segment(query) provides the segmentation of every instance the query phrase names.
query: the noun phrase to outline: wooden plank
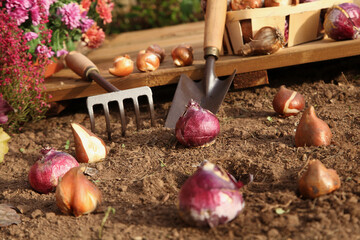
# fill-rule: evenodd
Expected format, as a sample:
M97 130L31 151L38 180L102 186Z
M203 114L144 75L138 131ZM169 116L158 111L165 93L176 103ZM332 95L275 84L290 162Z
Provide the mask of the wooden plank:
M233 81L234 89L240 89L253 87L263 85L269 84L267 72L267 70L261 70L257 71L249 72L244 73L236 74Z
M199 80L203 77L203 73L205 66L205 61L203 57L203 22L190 24L189 29L193 30L186 33L187 24L166 29L163 34L158 34L156 38L146 39L147 34L155 34L158 30L150 31L144 36L142 31L133 33L138 37L142 35L142 41L138 40L134 43L137 47L132 46L131 41L125 46L122 44L133 38L131 33L126 33L127 38L118 36L116 41L113 39L103 47L92 52L88 56L98 67L102 75L109 81L120 89L127 89L142 86L148 86L153 87L177 83L181 74L185 74L194 80ZM307 43L288 48L281 49L274 54L270 55L246 57L236 56L221 56L216 63L215 71L218 76L223 76L230 75L235 68L238 73L243 73L282 67L339 58L360 55L360 40L336 41L329 39L321 40ZM194 57L194 65L185 67L176 67L173 63L168 50L165 60L161 65L159 69L154 72L146 73L140 73L137 69L129 76L121 78L112 75L108 73L108 68L112 66L113 57L119 54L128 53L134 58L139 50L140 46L143 48L158 40L169 50L174 46L183 42L184 39L190 40L195 52ZM46 92L53 96L49 102L83 97L105 93L103 89L95 83L90 83L81 79L69 69L63 69L45 82ZM122 49L117 52L111 53L112 48Z
M238 21L238 20L255 18L256 17L264 17L285 16L289 15L308 11L309 9L314 10L329 8L335 4L346 2L355 2L351 0L345 1L347 0L320 0L318 1L304 3L296 5L283 6L275 7L260 8L243 10L233 11L227 11L227 17L226 22Z

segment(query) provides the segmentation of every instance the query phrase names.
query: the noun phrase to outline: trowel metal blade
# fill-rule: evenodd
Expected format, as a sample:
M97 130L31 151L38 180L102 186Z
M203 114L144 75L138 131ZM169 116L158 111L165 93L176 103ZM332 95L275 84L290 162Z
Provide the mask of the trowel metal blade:
M205 95L201 81L200 82L196 82L191 79L183 73L180 77L174 97L169 111L167 117L165 124L165 127L171 128L175 128L177 122L184 112L189 101L192 99L200 103L201 100Z
M220 107L230 87L235 75L236 71L234 71L233 74L226 79L222 80L216 78L213 89L210 92L208 96L206 96L204 88L205 81L203 80L195 82L187 76L183 74L181 75L167 118L165 123L165 127L171 128L175 128L177 122L184 112L188 103L190 99L192 99L200 104L203 108L207 109L216 114Z

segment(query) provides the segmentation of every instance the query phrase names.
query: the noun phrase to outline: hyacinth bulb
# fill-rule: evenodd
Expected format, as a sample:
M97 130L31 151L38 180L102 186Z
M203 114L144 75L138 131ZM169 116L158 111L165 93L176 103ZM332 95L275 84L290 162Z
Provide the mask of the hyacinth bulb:
M220 124L218 118L213 113L208 110L201 107L198 103L191 99L188 104L184 113L179 119L176 124L175 129L175 134L178 141L185 146L192 147L203 147L211 145L215 140L220 131Z
M324 24L324 29L326 34L331 38L338 41L339 40L355 39L359 38L360 29L360 7L353 3L342 3L332 7L328 9L325 16Z
M305 110L301 118L298 126L296 130L295 139L295 143L296 147L311 146L327 146L331 144L332 134L328 124L316 116L315 110L313 106L311 106Z
M287 117L292 115L296 115L301 111L304 109L305 104L305 100L303 96L299 93L295 91L288 89L283 85L279 88L279 90L273 99L273 107L275 111L276 112L282 116Z
M75 158L71 155L65 152L60 151L53 149L55 148L47 147L41 150L41 156L30 169L28 176L29 183L33 189L40 193L48 193L54 190L58 183L59 176L61 177L72 168L80 165Z
M309 198L315 198L332 192L339 188L341 184L340 179L338 175L335 170L331 169L327 169L319 160L311 160L308 165L308 169L301 177L299 181L299 190L302 196Z
M186 222L191 225L201 227L206 226L215 227L220 224L224 224L234 219L243 209L245 205L242 194L239 190L243 185L240 181L238 183L233 176L229 174L219 166L207 161L204 161L194 174L188 178L182 186L179 195L179 209L180 217Z

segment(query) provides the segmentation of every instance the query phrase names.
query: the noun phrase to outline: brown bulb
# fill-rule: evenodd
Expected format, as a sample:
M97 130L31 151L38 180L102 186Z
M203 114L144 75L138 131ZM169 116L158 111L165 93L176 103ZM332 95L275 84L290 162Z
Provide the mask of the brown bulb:
M231 0L230 6L233 11L245 9L259 8L263 7L263 0Z
M315 110L313 106L311 106L305 110L301 118L298 126L296 130L295 139L295 143L296 147L311 146L326 146L331 144L332 134L328 124L316 116Z
M265 27L260 28L255 34L252 40L249 42L245 44L239 49L238 54L243 56L258 55L265 55L272 54L276 52L281 48L283 48L284 44L284 38L281 32L277 29L269 26L265 26Z
M147 52L144 50L140 51L139 52L137 58L136 63L138 70L144 72L155 71L160 65L160 59L157 54L156 54L152 52Z
M264 7L268 7L285 6L290 5L292 4L292 0L264 0Z
M274 97L273 102L273 107L275 111L276 112L282 116L287 117L287 116L296 115L305 108L305 100L303 96L299 93L295 91L287 89L284 85L282 85L277 93Z
M134 63L131 59L129 55L125 54L124 56L119 56L114 59L114 64L113 62L114 67L113 68L109 68L109 72L114 75L116 76L120 76L121 77L126 76L132 73L134 68Z
M319 160L311 160L308 165L307 171L300 177L299 182L299 190L302 196L309 198L315 198L332 192L340 188L341 183L338 175L335 170L331 169L327 169Z
M182 44L184 45L180 45L174 48L171 53L173 60L173 61L175 65L180 67L183 66L188 66L192 65L193 61L193 48L189 45Z
M83 173L84 168L80 167L75 167L71 169L61 178L56 190L55 197L56 195L56 203L59 208L63 213L68 214L74 214L76 217L93 212L96 208L101 202L101 193L99 189L93 183L89 181Z
M165 57L165 49L161 47L157 44L153 44L149 46L146 50L146 52L152 52L158 55L159 59L160 59L160 63L162 63Z

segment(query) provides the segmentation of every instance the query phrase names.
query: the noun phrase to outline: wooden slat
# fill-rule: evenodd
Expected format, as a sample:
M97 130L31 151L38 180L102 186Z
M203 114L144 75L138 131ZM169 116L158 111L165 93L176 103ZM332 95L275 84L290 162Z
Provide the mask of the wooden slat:
M316 10L328 8L336 4L346 2L355 2L351 0L345 1L347 0L320 0L316 1L294 5L274 7L260 8L252 9L248 9L245 11L240 10L236 11L227 11L227 17L226 22L238 21L238 20L255 18L256 17L267 17L267 18L275 16L285 16L289 15L308 11L309 9Z
M111 39L105 46L92 52L88 56L98 67L102 75L109 81L120 89L127 89L142 86L148 86L153 87L177 83L181 74L187 74L191 79L198 80L202 78L205 65L205 61L203 58L203 32L204 22L188 24L157 30L134 32L135 38L131 33L121 34L115 38ZM216 63L215 71L218 76L223 76L230 75L235 68L238 73L242 73L275 68L313 62L359 55L360 53L360 39L356 40L340 41L337 42L330 39L325 39L282 49L272 55L247 57L233 56L221 56ZM129 53L134 59L138 51L153 43L163 44L167 51L167 56L159 69L154 72L146 73L141 73L136 70L131 75L122 78L114 76L108 73L108 68L112 66L113 57L120 54ZM52 77L46 80L46 91L54 97L48 101L56 101L83 97L100 94L105 92L102 88L95 83L90 83L83 80L73 73L68 69L64 69L56 74ZM178 44L183 43L183 40L188 40L193 45L195 53L194 58L194 65L186 67L178 67L174 66L169 51ZM111 52L111 49L117 49L118 52ZM126 46L123 42L127 42ZM134 41L134 45L130 44Z

